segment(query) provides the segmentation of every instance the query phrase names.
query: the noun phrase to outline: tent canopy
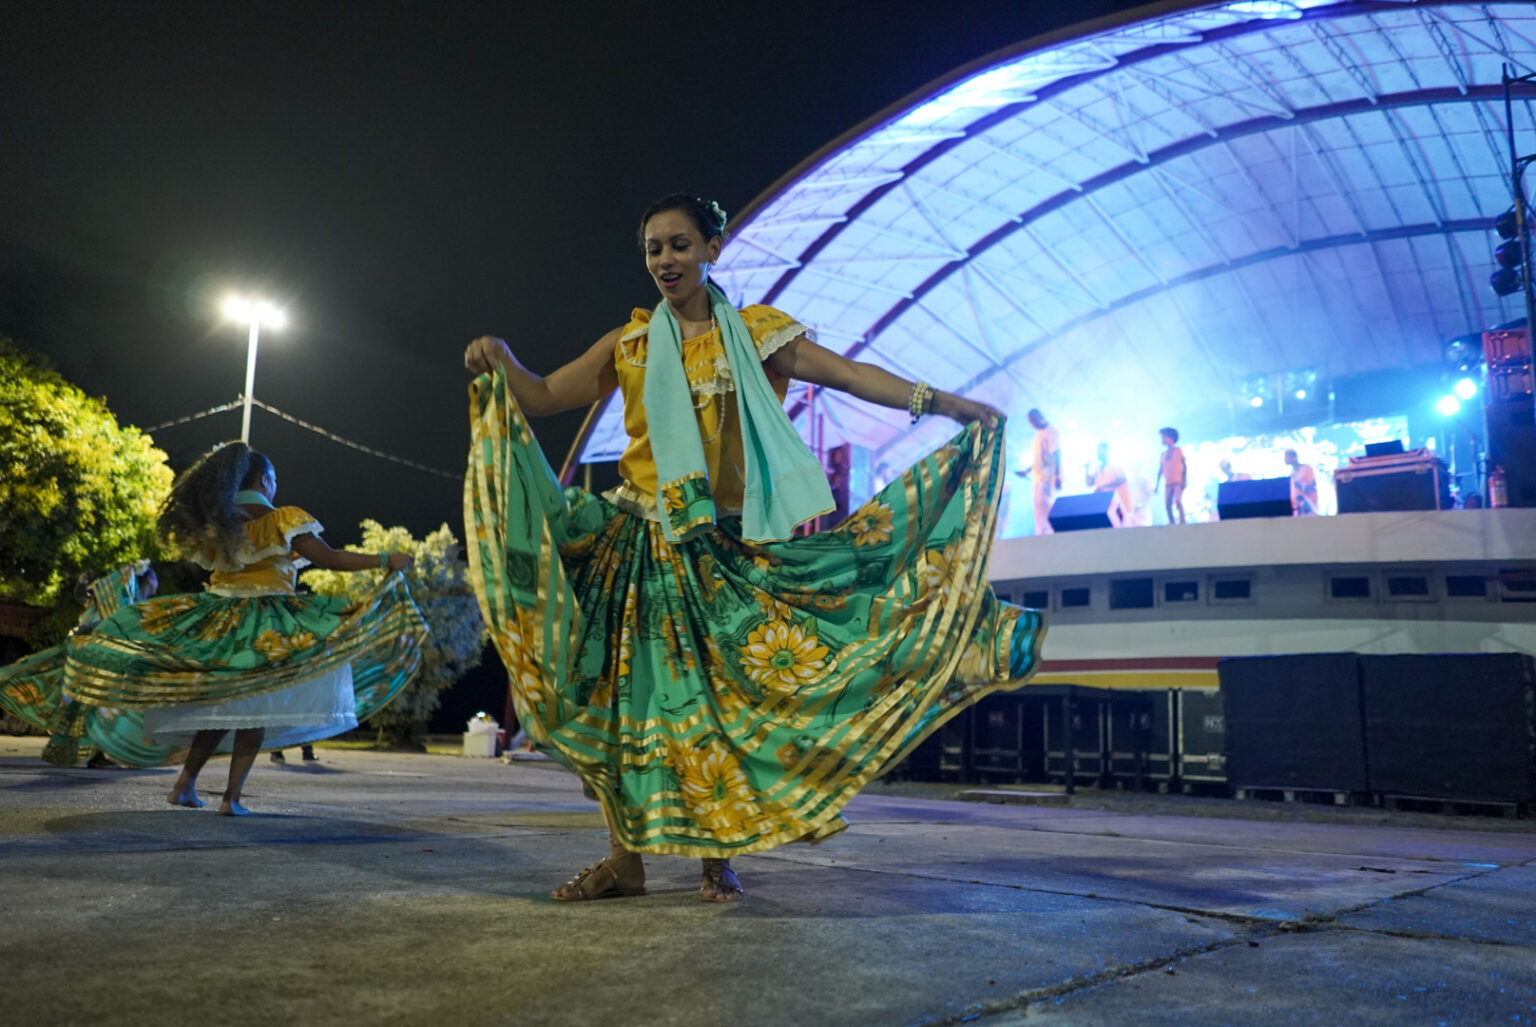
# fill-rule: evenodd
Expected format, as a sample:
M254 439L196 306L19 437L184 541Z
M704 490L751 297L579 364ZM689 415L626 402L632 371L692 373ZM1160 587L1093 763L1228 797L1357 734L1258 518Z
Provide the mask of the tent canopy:
M1246 401L1259 388L1325 388L1344 377L1435 363L1446 340L1524 315L1521 296L1500 298L1487 286L1498 241L1491 219L1511 206L1509 146L1501 75L1536 72L1536 7L1528 3L1251 1L1220 4L1157 4L990 55L891 107L811 157L754 202L723 253L715 276L738 303L772 303L814 328L821 344L909 377L990 401L1009 413L1017 453L1027 408L1040 407L1057 424L1152 426ZM905 416L831 393L816 396L814 412L827 443L853 442L880 464L900 468L940 442L953 426L930 419L912 427ZM616 459L625 441L617 401L593 421L579 449L582 462ZM1517 92L1513 119L1522 153L1536 150L1532 103ZM792 395L790 407L809 435L808 404Z

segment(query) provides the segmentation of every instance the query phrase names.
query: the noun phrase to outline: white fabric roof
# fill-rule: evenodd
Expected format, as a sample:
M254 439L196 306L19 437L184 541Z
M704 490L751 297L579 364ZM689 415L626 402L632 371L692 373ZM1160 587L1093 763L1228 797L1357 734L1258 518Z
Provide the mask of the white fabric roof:
M1312 367L1325 378L1436 362L1445 339L1523 315L1521 298L1497 298L1487 284L1496 239L1490 220L1511 205L1501 66L1536 72L1536 7L1528 3L1252 1L1133 11L1116 25L1023 44L970 65L877 116L807 160L752 205L723 254L715 276L740 304L769 302L816 328L820 343L909 377L989 400L1011 414L1015 453L1028 430L1022 412L1037 405L1054 420L1124 417L1155 424L1235 398L1243 376ZM902 468L954 429L932 417L912 428L903 414L828 393L815 401L827 445L846 439L871 450L874 462ZM617 401L598 417L581 450L582 461L615 460L625 441ZM1532 103L1517 99L1513 117L1525 152L1536 150ZM805 403L789 404L807 435Z

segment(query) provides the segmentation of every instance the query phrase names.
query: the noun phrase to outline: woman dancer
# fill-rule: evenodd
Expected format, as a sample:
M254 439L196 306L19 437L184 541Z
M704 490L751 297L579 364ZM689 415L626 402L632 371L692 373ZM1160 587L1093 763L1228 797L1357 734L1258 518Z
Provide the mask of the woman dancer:
M945 720L990 691L1020 686L1034 668L1044 625L1038 613L997 603L986 578L1003 465L999 411L829 352L790 316L764 305L735 310L708 278L725 240L725 217L716 205L674 194L647 209L639 227L646 265L663 300L654 311L640 309L574 361L543 378L523 368L500 338L480 337L467 347L473 438L465 500L472 581L509 676L520 724L544 749L576 770L603 808L610 830L610 854L552 892L556 900L579 900L644 892L643 852L701 857L703 900L732 901L743 893L728 858L797 840L818 841L844 828L840 810L859 789L899 760ZM967 424L959 434L833 529L793 539L796 527L833 508L824 473L781 407L791 377L919 416L934 412ZM619 465L623 483L602 497L558 486L524 419L590 404L619 389L630 442Z
M276 472L268 458L233 441L211 451L175 481L158 520L162 540L213 574L203 594L155 598L122 608L87 634L66 641L62 689L80 704L124 709L142 716L144 736L162 745L189 746L183 769L167 799L176 806L203 807L195 789L198 773L233 729L232 759L219 813L242 816L241 789L257 753L324 738L349 729L393 698L417 670L426 627L397 572L410 567L412 557L403 553L369 555L333 550L320 537L322 526L298 506L274 507ZM295 594L296 571L307 564L343 571L386 570L381 586L355 607L342 598Z

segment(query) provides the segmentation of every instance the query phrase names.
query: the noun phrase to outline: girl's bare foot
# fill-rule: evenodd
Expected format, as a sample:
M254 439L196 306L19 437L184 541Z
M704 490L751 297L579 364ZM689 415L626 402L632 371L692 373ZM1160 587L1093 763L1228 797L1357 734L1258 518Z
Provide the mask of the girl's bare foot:
M197 796L195 788L177 788L172 790L167 798L169 804L190 808L202 808L206 804Z
M231 816L240 816L249 815L250 811L243 806L238 800L233 800L225 799L221 804L218 810L218 815Z

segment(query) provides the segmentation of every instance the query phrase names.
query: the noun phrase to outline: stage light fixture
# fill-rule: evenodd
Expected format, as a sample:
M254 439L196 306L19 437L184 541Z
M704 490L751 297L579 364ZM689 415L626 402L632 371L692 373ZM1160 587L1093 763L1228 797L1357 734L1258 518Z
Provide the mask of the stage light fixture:
M1469 401L1478 393L1478 387L1476 382L1469 378L1464 378L1455 383L1453 388L1453 392L1456 397L1463 401Z
M1508 296L1520 290L1522 285L1520 272L1513 268L1501 268L1490 275L1489 283L1495 293L1500 296Z
M1443 360L1448 369L1464 372L1471 371L1482 362L1482 340L1481 333L1472 333L1451 339L1443 345Z
M1461 402L1453 395L1446 395L1437 400L1434 405L1436 412L1446 417L1453 417L1461 410Z
M1497 234L1504 240L1514 240L1518 232L1518 223L1515 210L1512 206L1494 220L1494 228Z
M1255 409L1264 407L1275 395L1274 389L1279 383L1279 377L1266 374L1258 373L1243 378L1240 383L1240 395L1245 404Z
M1494 219L1493 228L1504 241L1496 247L1494 254L1498 267L1489 277L1489 285L1498 296L1507 296L1521 290L1523 283L1522 267L1525 257L1524 239L1519 238L1519 225L1514 209L1512 208Z
M1283 377L1282 394L1288 402L1304 402L1317 395L1318 373L1314 368L1306 368L1286 372Z

